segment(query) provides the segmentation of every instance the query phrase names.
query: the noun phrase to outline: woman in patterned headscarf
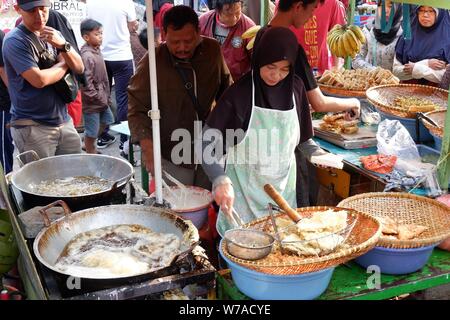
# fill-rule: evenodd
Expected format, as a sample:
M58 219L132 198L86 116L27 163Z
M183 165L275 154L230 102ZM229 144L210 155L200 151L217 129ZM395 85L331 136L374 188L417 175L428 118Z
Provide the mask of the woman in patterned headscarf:
M390 0L386 1L386 25L392 18L392 24L390 30L387 32L382 32L381 27L382 11L381 0L379 0L377 13L371 29L363 28L363 31L366 37L366 42L362 47L361 51L353 61L352 65L354 69L373 69L377 66L392 71L393 63L395 55L395 49L398 38L402 35L403 32L401 27L402 17L402 5L397 3L393 4Z

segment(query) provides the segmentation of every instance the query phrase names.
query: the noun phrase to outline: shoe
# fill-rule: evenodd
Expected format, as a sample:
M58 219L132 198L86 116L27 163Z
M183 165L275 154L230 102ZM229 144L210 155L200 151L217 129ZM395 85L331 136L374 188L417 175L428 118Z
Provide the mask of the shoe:
M116 137L113 136L108 134L107 136L106 134L101 138L97 139L97 148L99 149L103 149L107 147L107 146L112 144L116 141ZM107 137L108 136L110 137Z

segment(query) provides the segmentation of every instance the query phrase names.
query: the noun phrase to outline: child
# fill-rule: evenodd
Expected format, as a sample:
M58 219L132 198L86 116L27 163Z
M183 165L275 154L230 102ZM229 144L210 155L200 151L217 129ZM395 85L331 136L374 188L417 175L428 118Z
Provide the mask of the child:
M98 153L96 149L96 143L97 139L105 127L114 122L113 115L109 107L111 103L110 98L110 88L105 63L100 48L103 38L103 30L102 26L99 22L92 19L87 19L81 22L80 28L82 36L86 43L81 47L81 55L85 68L86 85L81 88L82 96L82 107L85 130L85 144L86 152L95 154Z

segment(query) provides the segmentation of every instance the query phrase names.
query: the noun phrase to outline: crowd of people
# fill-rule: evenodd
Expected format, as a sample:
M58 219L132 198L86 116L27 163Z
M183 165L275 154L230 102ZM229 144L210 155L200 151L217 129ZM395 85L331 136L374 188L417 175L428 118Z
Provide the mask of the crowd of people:
M169 0L153 1L156 60L157 88L160 113L162 167L182 183L211 189L220 210L218 228L221 233L229 227L226 217L234 206L247 214L242 218L246 222L262 215L268 200L260 191L265 183L271 183L278 188L293 208L316 204L315 171L309 160L312 155L324 153L312 140L311 112L347 112L347 118L357 118L360 113L360 101L355 98L340 98L324 96L315 79L326 70L342 68L343 60L332 56L326 45L327 32L335 25L346 23L346 1L332 0L285 0L271 1L271 20L257 33L252 51L246 47L250 39L242 39L243 32L261 22L254 15L256 1L224 0L208 1L212 9L200 16L189 6L175 5ZM41 157L83 152L94 153L115 143L115 137L108 133L108 125L128 120L131 142L124 134L120 139L121 154L126 157L129 143L140 144L143 164L151 175L154 170L152 126L148 113L151 108L149 62L146 34L138 34L138 22L133 1L85 0L88 15L79 28L85 44L77 44L70 24L61 14L51 10L49 0L18 0L15 8L21 17L20 23L5 36L0 32L0 91L2 135L2 164L6 173L12 170L12 155L14 146L21 152L33 150ZM352 62L353 68L371 69L379 66L392 72L403 81L439 86L448 89L450 74L450 11L424 6L414 6L411 12L411 39L405 39L402 34L402 7L387 0L385 13L380 2L374 21L364 27L367 42ZM232 158L254 153L257 147L249 139L249 130L268 130L279 129L280 139L271 143L278 145L279 163L233 163ZM84 144L74 125L75 117L55 85L64 80L68 73L76 76L80 90ZM215 147L222 146L224 153L212 153L213 163L206 163L202 157L210 146L202 140L199 149L193 138L181 148L176 133L180 128L193 137L202 137L209 129L219 133L222 138L214 142ZM227 130L240 130L245 134L229 142L225 137ZM112 112L112 90L115 94L116 112ZM44 59L54 61L51 65L44 65Z

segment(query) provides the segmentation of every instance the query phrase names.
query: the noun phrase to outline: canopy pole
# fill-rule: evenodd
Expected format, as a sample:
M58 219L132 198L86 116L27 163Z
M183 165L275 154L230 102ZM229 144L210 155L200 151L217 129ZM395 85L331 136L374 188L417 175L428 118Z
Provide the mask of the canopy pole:
M154 173L156 197L156 202L159 204L163 204L162 188L162 176L161 155L160 132L160 124L159 122L160 116L157 92L156 58L154 38L153 17L153 0L146 0L147 33L148 37L149 70L150 80L149 87L151 94L151 103L152 109L148 113L148 115L152 120L153 147L154 169Z

